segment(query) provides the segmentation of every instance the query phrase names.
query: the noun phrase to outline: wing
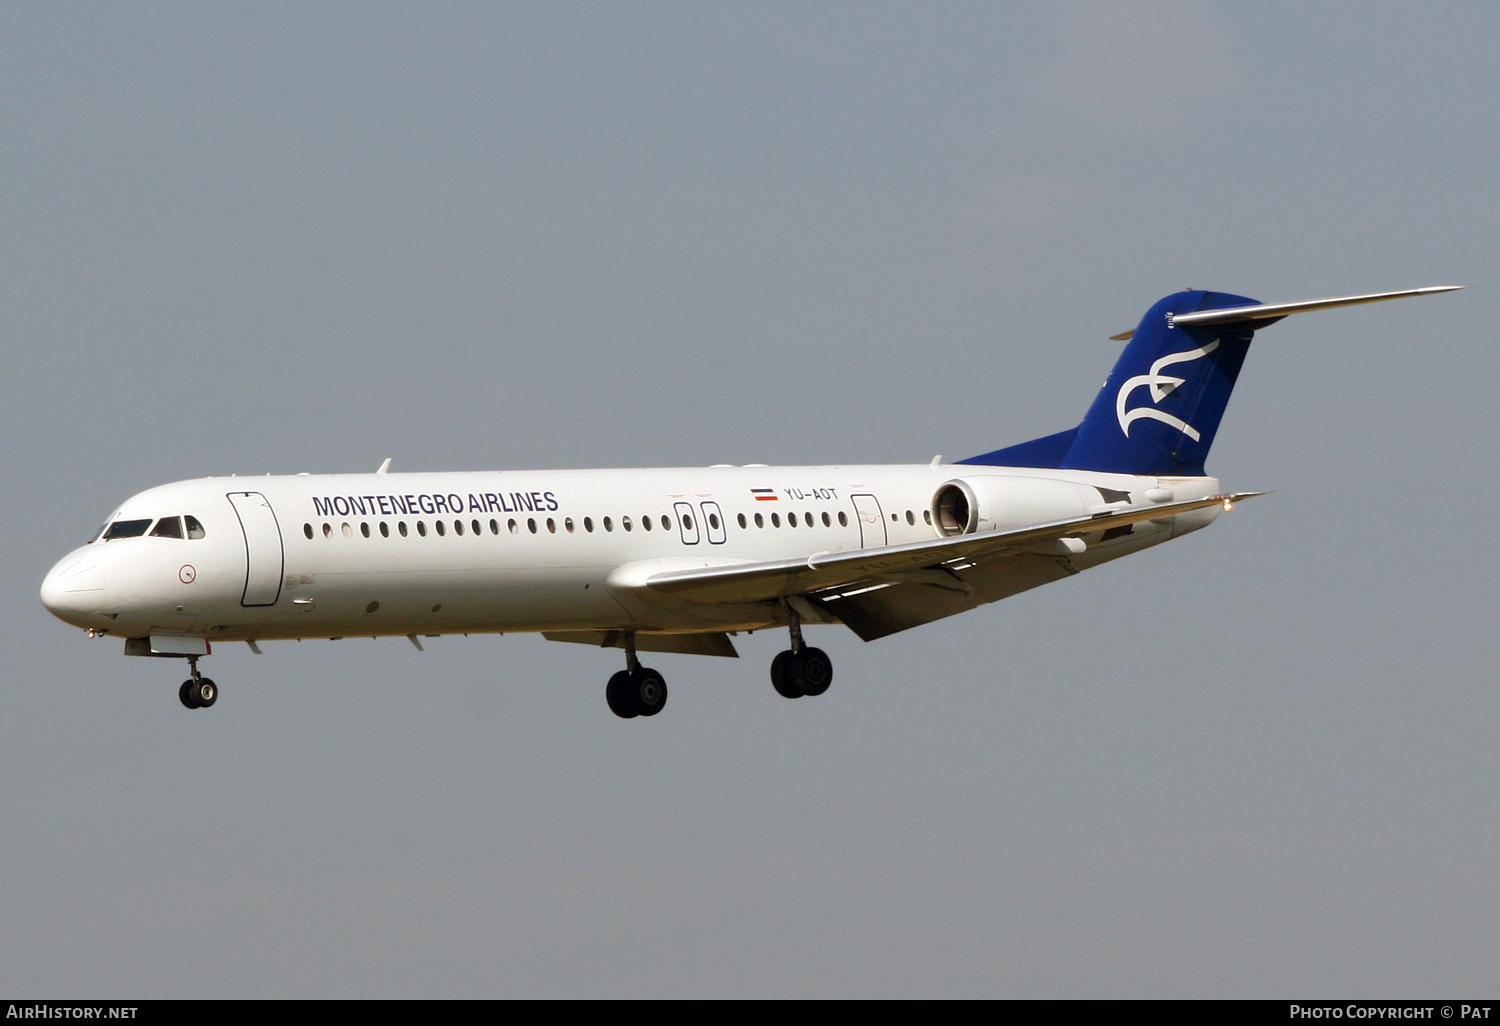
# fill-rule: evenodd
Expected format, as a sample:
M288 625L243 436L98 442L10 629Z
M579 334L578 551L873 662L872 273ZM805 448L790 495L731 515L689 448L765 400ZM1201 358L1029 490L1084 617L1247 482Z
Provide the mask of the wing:
M803 558L662 571L630 584L647 591L705 603L745 603L803 597L825 608L867 641L954 614L1078 572L1066 557L1082 550L1081 536L1150 520L1158 520L1262 494L1234 493L1175 503L1124 508L1015 530L986 532L850 551L817 553Z

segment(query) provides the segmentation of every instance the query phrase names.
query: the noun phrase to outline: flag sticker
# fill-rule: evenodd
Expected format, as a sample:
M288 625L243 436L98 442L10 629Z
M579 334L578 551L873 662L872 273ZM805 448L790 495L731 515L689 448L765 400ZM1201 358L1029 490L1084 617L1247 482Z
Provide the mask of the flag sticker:
M762 489L750 489L752 495L756 501L778 501L778 497L774 493L773 489L766 488Z

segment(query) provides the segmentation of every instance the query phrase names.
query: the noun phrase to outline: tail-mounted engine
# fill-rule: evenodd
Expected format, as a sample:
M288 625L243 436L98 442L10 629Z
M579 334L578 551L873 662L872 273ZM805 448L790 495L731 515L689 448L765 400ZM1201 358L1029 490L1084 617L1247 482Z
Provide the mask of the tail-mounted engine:
M948 481L938 488L932 500L933 523L942 535L950 536L986 531L1012 529L1080 517L1099 504L1100 495L1097 489L1059 480L1005 475L977 475Z

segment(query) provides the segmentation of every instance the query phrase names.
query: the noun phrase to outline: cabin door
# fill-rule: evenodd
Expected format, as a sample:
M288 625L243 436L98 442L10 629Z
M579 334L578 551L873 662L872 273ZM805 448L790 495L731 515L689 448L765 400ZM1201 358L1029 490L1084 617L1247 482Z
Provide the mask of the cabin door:
M861 548L881 547L887 544L887 537L885 521L877 498L871 494L859 494L851 496L861 534Z
M282 538L274 512L263 494L255 492L234 492L227 495L239 518L245 541L247 557L246 581L241 603L245 607L271 606L276 603L281 589L284 561Z

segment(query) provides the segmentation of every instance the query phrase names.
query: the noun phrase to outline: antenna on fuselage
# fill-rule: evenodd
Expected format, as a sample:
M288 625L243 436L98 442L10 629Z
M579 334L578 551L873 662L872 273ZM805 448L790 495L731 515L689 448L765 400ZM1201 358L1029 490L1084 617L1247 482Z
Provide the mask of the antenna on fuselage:
M387 457L377 470L375 474L384 475L387 473L393 458Z

